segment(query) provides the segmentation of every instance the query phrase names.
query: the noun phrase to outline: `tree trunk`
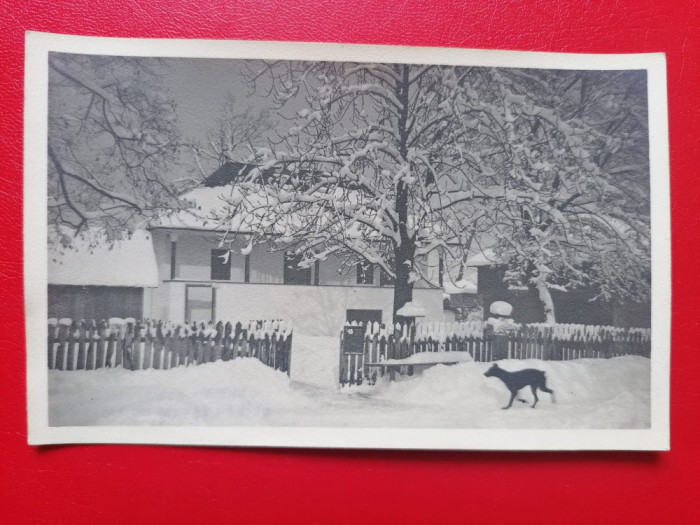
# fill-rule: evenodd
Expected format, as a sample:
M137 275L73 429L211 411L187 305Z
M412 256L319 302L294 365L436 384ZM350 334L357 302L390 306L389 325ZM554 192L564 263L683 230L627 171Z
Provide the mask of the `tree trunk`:
M412 301L413 295L413 283L410 278L415 251L415 247L412 240L407 239L401 246L397 246L395 250L395 273L396 277L394 285L393 314L393 323L410 321L414 320L397 315L397 311L407 303Z
M467 267L467 262L468 256L470 252L470 248L473 240L475 236L475 231L473 231L465 244L464 249L460 263L458 274L456 277L455 282L458 282L462 280Z
M410 278L414 263L415 251L415 240L408 232L408 221L409 189L405 181L399 179L396 186L396 196L395 209L398 219L399 242L394 247L395 273L393 315L393 323L404 322L413 320L397 315L397 311L408 302L412 301L413 293L413 283ZM409 138L408 123L409 101L409 66L403 64L400 68L401 80L397 82L396 89L397 97L401 104L401 108L399 112L397 125L399 134L399 142L398 147L400 155L404 162L408 163L408 142Z
M540 301L542 302L544 308L545 320L545 324L555 324L555 312L553 300L549 289L543 280L538 279L536 283L536 287L538 291Z

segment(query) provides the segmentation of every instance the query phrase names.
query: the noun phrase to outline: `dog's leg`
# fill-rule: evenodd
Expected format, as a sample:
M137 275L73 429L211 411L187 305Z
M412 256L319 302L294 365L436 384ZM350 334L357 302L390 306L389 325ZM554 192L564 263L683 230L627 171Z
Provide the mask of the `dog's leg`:
M553 390L550 389L546 387L546 385L543 381L543 383L540 387L541 390L545 392L550 394L552 399L552 403L556 403L556 399Z
M531 407L534 409L538 401L537 390L537 386L533 384L532 386L531 384L531 389L534 397L534 401Z
M556 397L554 397L554 390L551 390L545 386L541 386L540 389L543 392L547 392L551 397L552 395L552 403L556 403L557 401Z
M509 409L512 405L515 398L517 394L517 391L511 391L511 395L510 400L507 406L501 408L504 410L505 410Z

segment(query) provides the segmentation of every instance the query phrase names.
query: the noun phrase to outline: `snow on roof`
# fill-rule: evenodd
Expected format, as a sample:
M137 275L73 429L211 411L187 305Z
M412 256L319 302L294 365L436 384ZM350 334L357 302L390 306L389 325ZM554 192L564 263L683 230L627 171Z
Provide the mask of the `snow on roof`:
M150 223L149 228L183 228L216 231L233 231L241 233L249 233L255 230L272 226L282 236L286 231L285 225L299 220L295 213L288 214L285 219L272 222L265 212L265 205L274 199L263 190L247 194L233 183L225 186L208 187L200 186L188 192L181 197L183 201L188 201L191 207L162 217ZM236 214L231 216L231 207L240 206Z
M467 279L463 279L454 283L449 282L445 282L443 289L446 294L459 294L466 293L473 294L477 293L477 284L476 280Z
M228 161L221 166L204 181L204 186L209 187L223 186L238 181L242 181L246 179L256 167L254 165Z
M230 185L223 187L197 187L182 196L182 200L191 202L192 207L162 217L150 223L150 227L173 228L185 228L215 230L231 228L230 221L225 224L215 218L216 214L222 214L225 210L229 199L233 198L236 191L235 186Z
M124 286L133 287L158 287L158 273L155 254L150 234L143 230L137 230L130 238L116 241L112 245L95 232L74 239L71 248L61 250L53 245L49 244L48 280L49 284L64 285Z
M446 274L444 278L443 292L447 294L457 294L468 293L473 294L477 293L477 289L478 273L476 268L467 266L463 272L463 278L457 281L451 281L451 276Z
M489 248L487 248L473 256L468 258L466 265L470 267L487 266L493 265L498 263L498 259L493 250Z

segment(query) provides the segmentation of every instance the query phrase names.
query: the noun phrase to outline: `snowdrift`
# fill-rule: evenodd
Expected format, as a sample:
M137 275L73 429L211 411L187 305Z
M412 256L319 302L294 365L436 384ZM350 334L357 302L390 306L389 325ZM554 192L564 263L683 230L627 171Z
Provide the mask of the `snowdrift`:
M342 389L329 388L331 368L314 384L300 383L254 359L243 359L168 370L129 371L121 369L103 369L91 371L49 371L49 411L51 426L115 425L287 426L481 428L648 428L650 421L650 361L644 357L628 356L606 360L592 359L563 362L529 360L500 362L501 367L511 371L530 367L545 370L549 387L556 392L556 405L545 392L539 394L540 402L535 410L517 401L510 410L501 410L509 398L508 391L498 379L482 376L491 363L470 362L430 367L410 377L402 375L395 383L381 377L376 385ZM523 390L520 397L532 402L530 390Z
M277 411L289 411L302 409L310 400L290 390L289 379L284 372L277 371L252 358L241 358L231 361L220 361L186 368L180 367L169 370L149 370L133 371L121 369L101 369L90 371L49 371L49 388L50 426L74 425L253 425L264 424L268 415Z
M527 404L515 403L509 411L499 410L508 403L510 394L504 384L495 377L487 378L482 375L492 363L462 363L451 366L438 365L427 369L414 379L403 375L395 382L382 382L376 398L401 400L406 403L430 407L457 406L462 413L454 416L468 427L470 419L478 427L581 428L645 428L649 426L650 386L650 360L642 357L628 356L610 359L587 359L568 361L513 360L500 361L499 366L508 371L535 368L545 371L548 387L555 392L556 404L548 393L538 392L540 401L534 411L530 407L534 398L528 386L518 394Z

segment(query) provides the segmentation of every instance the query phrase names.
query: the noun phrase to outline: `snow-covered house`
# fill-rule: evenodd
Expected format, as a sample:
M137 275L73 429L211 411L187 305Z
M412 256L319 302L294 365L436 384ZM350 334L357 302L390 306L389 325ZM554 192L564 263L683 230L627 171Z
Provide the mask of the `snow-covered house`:
M195 205L191 211L182 211L161 219L130 239L120 242L111 249L102 247L88 254L84 250L67 260L55 256L49 272L50 288L61 292L50 293L49 303L61 294L57 304L50 305L49 314L56 317L91 317L89 308L71 308L76 285L102 287L94 296L93 303L111 294L116 298L107 302L96 317L129 316L182 321L236 320L284 318L306 333L336 335L346 321L360 320L391 322L393 306L393 283L377 265L361 264L346 268L340 259L332 254L308 267L299 267L297 258L284 251L274 251L265 244L248 245L245 224L233 225L237 235L232 245L221 245L222 234L232 224L222 225L210 218L223 204L222 195L232 191L230 173L240 173L239 166L234 170L225 166L183 197ZM414 283L413 301L423 309L426 320L441 321L443 313L443 291L420 280ZM149 256L142 259L143 267L127 266L121 257L108 257L112 254L133 251ZM85 279L79 277L88 266L97 278ZM135 305L110 308L120 298ZM425 272L437 271L438 265L435 260ZM105 275L114 275L113 284ZM131 292L119 291L127 287Z

